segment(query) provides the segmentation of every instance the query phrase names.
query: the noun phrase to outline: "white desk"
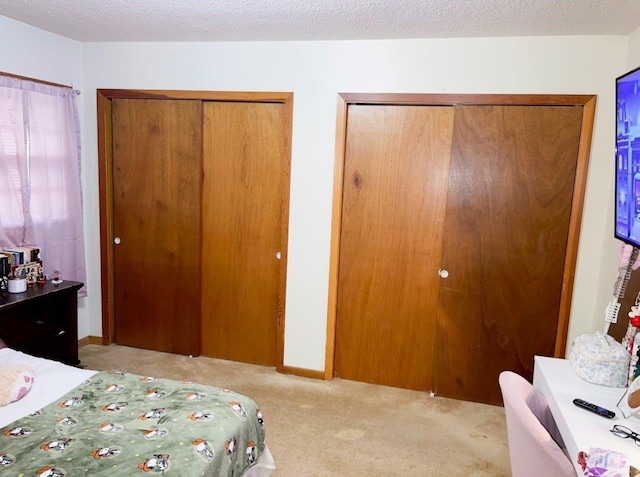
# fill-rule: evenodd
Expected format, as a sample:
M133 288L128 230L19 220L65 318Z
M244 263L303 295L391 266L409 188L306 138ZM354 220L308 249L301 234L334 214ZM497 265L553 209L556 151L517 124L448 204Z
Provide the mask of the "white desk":
M584 475L577 461L578 451L588 452L591 447L615 450L628 455L630 465L640 469L640 447L630 438L624 439L613 435L609 430L616 424L623 425L640 434L640 418L635 415L625 420L617 405L626 388L613 388L591 384L578 377L573 370L568 360L535 356L533 386L545 396L578 475ZM577 407L571 402L576 398L580 398L615 412L616 416L612 419L607 419Z

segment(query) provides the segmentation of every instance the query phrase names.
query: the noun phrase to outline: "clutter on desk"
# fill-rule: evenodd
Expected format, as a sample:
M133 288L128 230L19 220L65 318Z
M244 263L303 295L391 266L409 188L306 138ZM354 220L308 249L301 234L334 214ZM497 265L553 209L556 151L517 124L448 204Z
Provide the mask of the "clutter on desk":
M578 463L581 467L586 477L630 477L630 467L627 456L620 452L607 449L595 448L590 448L588 453L581 451L578 456Z
M608 332L610 325L617 322L621 304L619 300L624 297L632 271L640 269L640 249L627 244L622 244L620 250L618 277L614 285L613 296L605 312L605 327L603 332L587 333L576 338L573 345L569 358L572 367L578 376L590 383L613 387L628 387L640 374L640 307L640 292L636 298L635 303L627 315L629 320L625 335L619 344Z

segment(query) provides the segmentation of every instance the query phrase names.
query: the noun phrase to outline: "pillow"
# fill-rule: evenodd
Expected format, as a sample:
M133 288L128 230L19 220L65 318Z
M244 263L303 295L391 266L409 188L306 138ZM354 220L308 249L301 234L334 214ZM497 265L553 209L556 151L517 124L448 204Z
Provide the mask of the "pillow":
M0 368L0 406L7 405L20 399L26 395L31 388L34 380L34 372L30 367L23 365L9 365L4 367Z

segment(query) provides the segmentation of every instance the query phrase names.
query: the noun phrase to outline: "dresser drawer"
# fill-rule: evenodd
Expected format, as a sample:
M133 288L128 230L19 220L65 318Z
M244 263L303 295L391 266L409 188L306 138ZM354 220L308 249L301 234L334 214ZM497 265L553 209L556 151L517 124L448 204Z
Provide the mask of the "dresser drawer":
M64 330L55 330L49 334L39 334L26 341L22 341L14 346L10 345L9 346L31 355L63 362L70 364L74 364L73 359L70 359L69 350L72 345L70 341L71 337L70 333Z
M11 348L33 355L51 359L74 365L78 364L77 317L77 291L83 285L78 282L64 282L60 285L55 285L48 282L43 285L36 284L24 293L0 296L0 337Z
M51 336L56 335L61 331L68 333L68 326L58 317L44 309L39 311L39 313L15 314L3 317L0 323L0 335L9 346L19 345L44 336Z

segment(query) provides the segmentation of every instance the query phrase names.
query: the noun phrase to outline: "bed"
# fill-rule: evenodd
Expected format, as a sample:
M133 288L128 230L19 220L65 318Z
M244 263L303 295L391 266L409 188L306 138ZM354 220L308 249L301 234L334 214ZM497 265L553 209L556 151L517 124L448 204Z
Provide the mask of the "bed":
M226 389L186 382L112 371L96 371L79 369L57 362L35 357L3 347L0 351L0 366L26 365L34 371L33 385L24 397L6 406L0 406L0 474L11 469L11 475L54 477L88 475L95 476L130 475L223 476L268 477L275 468L272 456L264 441L264 426L260 410L251 398Z

